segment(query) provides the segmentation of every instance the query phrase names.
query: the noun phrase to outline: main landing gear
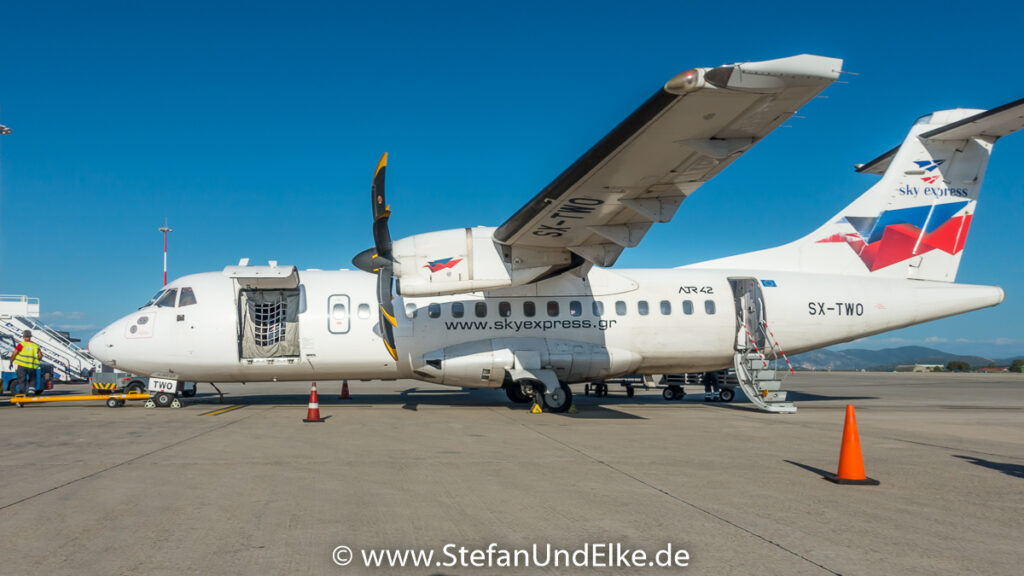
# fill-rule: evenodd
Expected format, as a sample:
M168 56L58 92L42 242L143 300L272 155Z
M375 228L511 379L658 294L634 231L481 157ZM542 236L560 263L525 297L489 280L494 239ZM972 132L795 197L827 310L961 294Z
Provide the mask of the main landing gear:
M568 384L562 382L550 392L540 380L520 380L509 383L504 386L507 395L512 402L519 403L527 403L532 401L540 405L544 411L559 413L568 411L572 405L572 392Z
M509 400L514 403L520 404L524 404L532 402L532 386L530 390L525 390L523 385L519 382L507 382L503 387Z

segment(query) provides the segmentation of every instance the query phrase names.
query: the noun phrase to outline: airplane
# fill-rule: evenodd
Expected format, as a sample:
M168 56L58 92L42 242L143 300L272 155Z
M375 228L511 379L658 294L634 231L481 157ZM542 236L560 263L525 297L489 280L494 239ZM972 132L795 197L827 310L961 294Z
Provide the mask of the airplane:
M795 412L767 361L888 331L996 305L1005 299L1002 288L954 283L994 141L1024 127L1024 99L990 110L956 109L933 112L916 120L902 143L856 170L882 179L811 233L782 246L668 269L611 269L624 249L636 247L653 224L669 222L686 198L788 119L839 77L843 61L807 54L778 59L690 69L674 77L502 224L434 231L391 240L385 191L387 154L378 163L371 186L374 246L352 259L357 270L303 270L283 265L249 266L247 258L220 271L183 276L160 290L145 306L105 327L89 341L89 351L106 365L175 382L294 381L356 379L412 379L464 388L503 388L512 403L535 403L550 412L569 411L574 397L570 385L634 374L702 373L734 367L739 384L755 407L768 412Z

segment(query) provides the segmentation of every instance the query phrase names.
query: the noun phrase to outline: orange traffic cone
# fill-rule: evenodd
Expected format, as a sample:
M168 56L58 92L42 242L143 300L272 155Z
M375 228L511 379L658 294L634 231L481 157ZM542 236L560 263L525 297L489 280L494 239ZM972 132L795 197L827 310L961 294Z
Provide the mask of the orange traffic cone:
M320 416L318 402L318 398L316 384L314 381L312 385L308 407L307 417L302 421L307 423L314 422L323 422Z
M343 380L343 384L339 398L345 400L350 399L349 390L347 380Z
M853 405L846 405L846 411L845 422L837 475L828 474L823 478L838 484L873 485L880 485L879 481L867 477L865 471Z

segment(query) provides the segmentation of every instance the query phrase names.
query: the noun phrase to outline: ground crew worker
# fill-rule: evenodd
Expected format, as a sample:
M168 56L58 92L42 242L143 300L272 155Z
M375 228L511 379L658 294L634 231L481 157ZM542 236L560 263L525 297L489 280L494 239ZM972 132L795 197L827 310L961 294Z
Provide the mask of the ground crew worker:
M23 341L18 343L11 358L10 367L17 366L17 375L12 389L15 394L25 394L30 385L30 382L37 374L42 354L40 347L31 341L32 335L30 330L24 330L23 335Z
M718 378L713 372L705 372L702 379L705 387L705 401L714 401L719 394Z

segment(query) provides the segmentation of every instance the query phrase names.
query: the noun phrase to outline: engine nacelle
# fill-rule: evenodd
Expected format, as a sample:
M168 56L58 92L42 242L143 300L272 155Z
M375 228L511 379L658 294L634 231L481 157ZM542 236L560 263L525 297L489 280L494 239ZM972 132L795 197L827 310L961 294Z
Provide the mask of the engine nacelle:
M566 251L510 247L496 243L493 239L494 227L478 227L431 232L407 237L394 242L392 250L395 261L394 274L398 282L398 293L403 296L417 297L472 292L527 284L555 268L570 265L571 258Z
M441 384L474 388L499 388L504 381L506 374L516 369L544 369L553 371L561 382L573 383L584 382L630 373L640 364L641 356L631 352L583 342L555 339L529 338L496 338L459 344L425 354L415 361L414 372L421 377L429 378Z

